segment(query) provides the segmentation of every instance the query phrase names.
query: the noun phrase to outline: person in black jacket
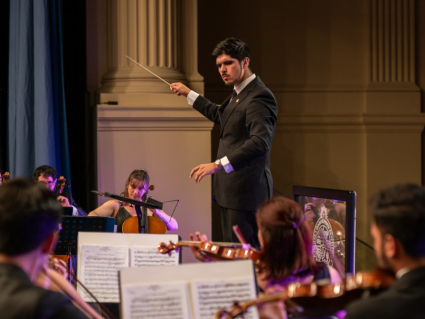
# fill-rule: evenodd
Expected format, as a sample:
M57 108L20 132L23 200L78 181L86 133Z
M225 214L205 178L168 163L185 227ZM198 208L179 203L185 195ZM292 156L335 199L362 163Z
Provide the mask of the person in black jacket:
M214 174L214 181L213 190L215 199L221 207L221 215L224 241L237 242L237 237L233 234L232 225L238 225L247 242L258 249L257 226L255 220L255 212L263 202L271 198L273 190L273 182L270 167L270 151L274 134L278 111L276 101L272 93L259 78L252 72L250 60L250 51L244 42L235 38L228 38L217 45L212 54L219 72L226 86L233 87L233 94L226 99L220 106L208 100L179 82L171 84L170 89L178 95L186 96L189 104L207 118L220 126L220 140L216 162L198 165L191 172L189 176L193 176L198 184L205 176Z
M81 311L77 309L65 295L38 287L33 284L36 278L46 264L50 252L55 243L55 233L58 229L61 213L61 206L58 202L46 188L27 179L15 179L0 187L0 310L2 319L29 318L39 319L72 318L87 318Z
M387 319L404 318L414 319L419 318L424 318L425 310L425 194L425 188L417 185L409 184L402 184L379 192L371 201L373 220L371 227L371 233L374 240L374 248L379 265L395 274L397 281L386 291L377 296L354 302L347 307L346 319L354 319L383 318Z
M35 169L33 173L33 178L35 182L39 182L45 184L48 189L54 194L61 203L63 207L73 207L73 216L87 216L87 213L80 207L78 205L75 201L70 193L66 192L62 192L62 194L58 194L56 191L57 176L58 174L57 170L52 167L47 165L43 165Z

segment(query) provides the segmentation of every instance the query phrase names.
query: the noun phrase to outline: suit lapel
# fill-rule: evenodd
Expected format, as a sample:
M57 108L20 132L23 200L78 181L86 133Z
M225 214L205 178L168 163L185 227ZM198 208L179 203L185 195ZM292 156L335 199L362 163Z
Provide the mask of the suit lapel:
M224 128L230 116L236 107L243 102L243 101L255 87L257 83L258 79L258 75L254 80L245 87L230 103L226 104L230 98L223 103L222 106L223 107L221 121L220 120L221 125L220 136L222 136Z
M226 107L229 103L231 98L231 94L220 106L218 110L221 120L222 120L223 113Z

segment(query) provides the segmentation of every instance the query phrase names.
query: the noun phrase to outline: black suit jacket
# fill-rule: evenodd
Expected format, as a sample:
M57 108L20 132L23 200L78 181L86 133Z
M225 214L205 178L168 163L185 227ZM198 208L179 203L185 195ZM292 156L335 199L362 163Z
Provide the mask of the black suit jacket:
M404 275L391 286L389 290L377 296L351 303L347 308L347 315L344 319L374 319L379 318L392 319L407 318L412 319L421 318L425 318L425 267L420 267L409 272Z
M83 217L83 216L87 216L87 213L76 203L71 194L67 192L63 192L60 196L66 197L71 205L75 207L78 211L78 216Z
M227 173L223 170L214 175L214 184L213 189L216 200L220 206L232 209L255 211L266 200L272 197L273 181L270 169L270 151L274 134L278 111L276 101L272 93L257 76L254 80L250 83L229 103L230 97L219 106L200 96L195 100L193 107L210 120L221 126L219 148L217 158L227 156L234 170L233 172Z
M33 285L25 272L20 268L11 264L4 264L0 263L0 318L5 319L61 319L73 319L88 318L71 303L69 299L60 293L49 291Z

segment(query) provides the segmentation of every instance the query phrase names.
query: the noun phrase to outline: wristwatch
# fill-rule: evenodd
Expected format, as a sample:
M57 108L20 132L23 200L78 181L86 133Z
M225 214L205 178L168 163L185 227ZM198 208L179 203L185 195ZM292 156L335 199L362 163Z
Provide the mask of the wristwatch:
M223 164L222 166L221 161L222 160L218 159L214 162L218 167L218 168L220 172L223 168Z

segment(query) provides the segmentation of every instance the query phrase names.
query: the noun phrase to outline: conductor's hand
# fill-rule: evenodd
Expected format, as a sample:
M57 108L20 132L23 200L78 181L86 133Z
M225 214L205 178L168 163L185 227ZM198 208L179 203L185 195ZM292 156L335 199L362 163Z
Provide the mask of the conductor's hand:
M177 83L173 83L170 85L170 89L179 96L183 95L183 96L187 97L187 96L190 92L191 91L188 87L183 84L179 82Z
M207 164L203 164L199 165L192 170L190 174L190 179L194 174L195 178L195 182L199 184L203 177L213 174L219 171L219 167L214 163L209 163Z
M67 198L63 196L59 196L58 195L57 200L60 201L61 205L64 207L70 207L70 204L68 198Z

